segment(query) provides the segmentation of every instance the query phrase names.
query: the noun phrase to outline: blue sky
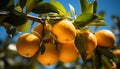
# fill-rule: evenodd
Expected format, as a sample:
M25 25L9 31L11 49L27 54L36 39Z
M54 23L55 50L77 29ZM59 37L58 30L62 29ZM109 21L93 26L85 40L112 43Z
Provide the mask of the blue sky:
M120 17L120 0L98 0L98 6L97 13L99 13L101 11L105 11L106 13L105 17L105 21L108 25L107 26L103 26L97 29L99 30L103 29L107 29L111 30L112 25L114 25L114 21L113 23L111 16L114 15L116 15ZM81 13L79 0L56 0L63 4L67 11L71 10L69 8L68 2L69 3L75 8L77 16ZM3 27L0 26L0 40L2 40L2 42L5 42L6 36L7 36L6 31ZM48 0L43 0L46 1L50 1ZM91 0L90 0L88 1L93 1ZM17 37L16 37L14 38L19 38ZM50 69L50 66L49 68ZM52 66L51 68L52 69Z
M98 29L98 30L103 29L111 29L111 27L114 23L112 20L111 16L114 15L116 15L120 17L120 0L98 0L98 6L97 13L99 13L101 11L105 11L106 13L105 17L105 21L108 25L107 26L103 26L99 28ZM70 4L75 8L77 16L81 13L79 0L56 0L58 1L63 4L63 5L66 9L68 12L70 10L69 7L68 3L69 4ZM3 27L0 27L0 41L1 39L4 43L4 41L6 37L7 36L6 31ZM51 1L49 0L42 0L45 1ZM88 0L91 1L93 0Z
M105 16L105 21L108 25L109 26L104 26L99 28L98 30L103 29L110 29L113 24L114 24L111 17L112 15L116 15L120 17L120 0L98 0L98 6L97 13L102 12L100 11L105 11L106 15ZM57 0L60 2L65 6L66 9L67 7L67 10L70 10L68 4L69 3L75 8L77 16L81 13L79 0ZM93 0L88 0L90 2Z

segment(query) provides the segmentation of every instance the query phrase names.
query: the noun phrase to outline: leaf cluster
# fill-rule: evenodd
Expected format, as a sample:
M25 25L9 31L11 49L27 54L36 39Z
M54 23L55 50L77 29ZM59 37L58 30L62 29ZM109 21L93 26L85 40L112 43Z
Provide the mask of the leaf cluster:
M104 20L105 12L99 12L101 13L97 14L97 6L98 5L97 0L93 0L90 4L88 1L89 0L80 0L80 8L81 12L77 17L74 7L70 4L69 3L70 9L71 10L67 12L64 6L59 2L55 0L51 0L50 2L45 2L42 0L18 0L15 4L15 0L0 0L0 26L3 26L6 30L9 35L15 35L16 31L23 32L28 32L29 28L31 31L33 25L35 21L42 24L44 27L45 23L49 23L52 26L57 22L62 19L66 19L65 18L69 19L74 22L73 23L76 29L78 29L82 30L86 28L86 27L88 28L92 26L95 26L95 30L100 26L106 26L106 24ZM116 61L116 59L114 55L109 51L111 50L106 50L102 48L97 47L94 52L94 56L93 59L95 63L96 69L100 69L98 68L102 65L99 64L101 63L104 64L104 63L107 64L111 69L111 60L114 61ZM87 62L86 57L86 48L85 39L83 35L79 34L78 33L75 39L75 42L76 46L81 54L83 59L85 63ZM41 43L41 48L43 52L42 53L46 50L45 49L43 45ZM37 14L39 16L33 17L35 16L30 16L31 13ZM74 18L73 20L71 17L70 12L71 12ZM82 41L80 40L81 38L82 40ZM79 46L82 45L82 47ZM101 62L99 63L97 62ZM78 9L77 10L78 12Z

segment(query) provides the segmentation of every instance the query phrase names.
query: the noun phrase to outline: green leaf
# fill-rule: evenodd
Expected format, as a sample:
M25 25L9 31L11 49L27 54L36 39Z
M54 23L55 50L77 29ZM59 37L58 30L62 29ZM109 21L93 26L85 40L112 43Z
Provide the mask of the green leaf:
M5 9L7 5L8 5L10 0L0 0L0 10L1 10Z
M19 0L20 7L23 9L26 4L27 0Z
M8 11L14 10L14 0L10 0L8 5L7 5L5 9Z
M108 57L107 57L103 55L102 54L102 59L105 64L110 68L108 69L112 69L112 63L109 58L108 60Z
M101 12L100 12L98 16L100 18L98 19L104 20L105 16L105 12L103 11Z
M91 3L89 5L86 12L89 13L94 14L92 13L96 13L97 9L97 1L96 0Z
M7 29L6 31L10 38L11 38L15 35L16 31L16 29L14 28L10 28L12 29Z
M78 27L83 27L90 23L92 21L97 18L97 16L93 14L87 13L83 13L77 17L74 24L76 26L74 27L80 28Z
M88 0L80 0L80 2L82 13L86 12L89 5Z
M45 45L42 43L40 47L40 51L41 55L44 54L45 50Z
M41 2L37 4L36 4L32 11L33 12L37 14L41 14L53 12L55 13L59 13L56 7L50 3L48 2Z
M117 61L117 58L110 50L101 48L102 47L97 47L96 50L100 52L99 53L103 54L105 56L109 59L111 59L115 61Z
M87 25L90 26L107 26L107 24L103 21L105 20L95 20L91 22Z
M27 13L31 12L35 5L35 0L27 0L26 5L26 13Z
M44 1L42 0L35 0L37 4L38 3Z
M86 50L86 40L85 35L84 35L80 33L78 33L75 38L75 44L78 50L81 55L82 58L85 63L86 63L86 55L87 57Z
M98 3L97 0L94 1L94 6L93 13L96 13L97 12L97 8L98 8L97 5L98 7Z
M18 5L14 8L18 11L21 12L23 12L23 10L20 5Z
M53 0L49 3L56 7L58 12L59 12L60 15L65 15L66 13L66 11L64 7L60 2Z
M102 65L102 62L101 53L99 53L95 48L94 52L94 56L93 61L94 61L95 69L101 69Z
M19 26L16 26L16 30L18 30L20 32L27 32L30 27L30 20L26 20L28 21L24 24Z
M27 20L26 16L25 15L25 14L17 12L18 11L10 11L6 17L6 19L5 17L3 21L14 26L18 26L24 24Z

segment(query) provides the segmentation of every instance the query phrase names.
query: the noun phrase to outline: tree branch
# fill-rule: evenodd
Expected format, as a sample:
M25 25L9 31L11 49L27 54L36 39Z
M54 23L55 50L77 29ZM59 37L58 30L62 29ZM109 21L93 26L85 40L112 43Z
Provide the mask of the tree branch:
M37 17L30 15L27 14L26 17L31 20L34 21L44 24L44 19L43 19L39 17ZM0 18L6 16L8 16L6 15L10 12L0 12ZM20 13L20 12L19 11L19 13Z

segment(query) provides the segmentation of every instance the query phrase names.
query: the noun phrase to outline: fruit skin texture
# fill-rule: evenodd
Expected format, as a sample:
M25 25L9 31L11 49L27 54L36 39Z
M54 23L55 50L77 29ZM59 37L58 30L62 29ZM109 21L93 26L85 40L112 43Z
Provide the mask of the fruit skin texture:
M75 62L73 61L77 60L78 56L79 58L79 53L76 47L75 46L74 42L69 42L71 43L61 43L59 46L59 51L60 53L59 60L65 63Z
M113 53L118 59L120 62L120 49L116 49L118 50L114 50L112 51Z
M76 35L76 30L74 26L71 21L68 20L68 19L64 19L60 21L54 25L52 29L52 33L56 36L57 40L62 43L67 43L73 40L74 40L74 39Z
M81 34L82 34L84 38L85 36L86 44L86 52L87 56L86 59L90 59L92 57L94 49L97 47L97 40L94 34L90 32L82 32ZM78 31L78 33L79 33L79 32ZM81 41L82 41L82 40L81 39Z
M34 31L38 32L41 36L42 35L42 31L43 27L41 23L38 23L34 29ZM51 28L49 24L46 24L44 27L45 32L46 30L50 30Z
M59 52L56 48L56 45L53 44L49 42L50 43L46 43L44 44L45 48L45 52L41 55L41 53L40 51L37 57L38 62L45 66L50 66L58 62L59 58Z
M85 35L86 39L87 47L87 52L92 52L97 46L97 40L94 34L90 32L84 32L83 35Z
M48 42L52 40L53 38L51 35L51 31L50 33L51 29L51 25L46 23L44 27L44 36L42 31L43 29L43 25L40 23L38 23L34 29L34 31L38 32L33 34L37 35L39 37L45 36L43 37L43 41L47 43Z
M34 56L34 54L38 51L40 46L40 41L41 41L36 35L25 33L27 34L22 34L17 41L16 46L17 50L19 54L25 57L29 57L27 58Z
M38 23L34 29L34 31L35 31L41 35L42 35L42 27L43 27L41 23Z
M113 47L116 41L115 35L110 31L108 30L101 30L97 32L96 31L95 35L97 39L97 45L101 47L109 48Z

